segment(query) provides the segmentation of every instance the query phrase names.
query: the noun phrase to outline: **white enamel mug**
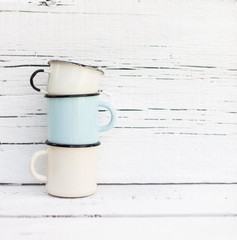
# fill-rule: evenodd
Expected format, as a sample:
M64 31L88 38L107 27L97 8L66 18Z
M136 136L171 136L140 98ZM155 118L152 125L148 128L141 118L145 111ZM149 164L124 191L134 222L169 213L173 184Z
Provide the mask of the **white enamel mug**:
M87 145L73 145L65 147L65 145L55 144L45 141L48 146L47 150L42 150L34 153L31 159L30 165L30 169L32 176L38 180L46 183L46 189L49 194L60 197L83 197L91 195L95 193L97 188L96 179L96 164L98 156L98 148L99 142L95 144ZM47 157L47 172L46 176L39 174L35 169L35 162L39 157L44 155L48 156Z
M94 93L98 92L99 84L99 80L101 76L104 72L93 67L77 63L65 61L56 60L52 60L48 62L50 68L48 72L43 69L36 70L30 77L30 83L33 89L44 94L56 95L79 94L83 94ZM42 90L35 86L34 82L34 78L39 72L44 72L49 74L47 85L47 90Z

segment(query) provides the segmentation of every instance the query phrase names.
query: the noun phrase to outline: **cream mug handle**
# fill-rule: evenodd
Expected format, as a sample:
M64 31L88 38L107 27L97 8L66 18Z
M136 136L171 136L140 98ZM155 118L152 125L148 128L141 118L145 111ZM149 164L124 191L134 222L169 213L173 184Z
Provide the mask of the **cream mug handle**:
M50 72L48 71L43 70L45 69L38 69L40 70L36 70L35 73L34 71L30 78L30 83L33 89L39 92L44 94L48 94L48 92L41 89L40 89L34 85L34 81L33 81L35 76L39 73L42 72L44 72L50 74Z
M31 158L30 165L30 171L33 177L38 180L40 181L47 182L47 177L36 172L35 168L34 164L35 166L35 161L36 161L38 157L45 155L49 154L48 153L48 151L46 150L42 150L40 151L39 151L33 154Z

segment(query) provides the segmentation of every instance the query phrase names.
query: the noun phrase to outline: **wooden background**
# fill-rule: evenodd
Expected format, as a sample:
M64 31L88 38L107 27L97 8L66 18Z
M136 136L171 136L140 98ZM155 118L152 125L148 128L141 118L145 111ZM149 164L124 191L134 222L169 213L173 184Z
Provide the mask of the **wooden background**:
M36 151L47 148L44 144L46 137L46 102L42 95L34 91L29 84L29 78L32 72L40 68L47 68L47 62L52 59L69 60L100 67L105 73L100 88L110 93L111 97L103 95L101 99L111 102L117 110L118 118L114 129L101 135L100 159L98 165L98 183L237 183L237 31L237 1L203 0L182 1L166 0L116 0L112 1L96 0L61 1L50 6L39 6L37 1L6 1L0 0L0 7L0 179L0 183L36 183L29 173L29 163L31 155ZM43 88L46 83L46 76L42 74L38 78L39 85ZM109 113L101 111L101 124L107 120ZM43 158L38 167L43 173L45 166Z

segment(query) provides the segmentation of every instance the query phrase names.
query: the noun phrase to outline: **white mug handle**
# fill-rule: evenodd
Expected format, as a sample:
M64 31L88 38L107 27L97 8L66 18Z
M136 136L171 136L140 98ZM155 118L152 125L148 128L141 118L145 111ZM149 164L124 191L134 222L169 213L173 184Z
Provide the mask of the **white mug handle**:
M30 165L30 171L33 177L38 180L40 181L47 182L47 177L36 172L34 164L38 157L45 155L49 154L48 153L48 151L46 150L42 150L40 151L39 151L33 154L31 158Z

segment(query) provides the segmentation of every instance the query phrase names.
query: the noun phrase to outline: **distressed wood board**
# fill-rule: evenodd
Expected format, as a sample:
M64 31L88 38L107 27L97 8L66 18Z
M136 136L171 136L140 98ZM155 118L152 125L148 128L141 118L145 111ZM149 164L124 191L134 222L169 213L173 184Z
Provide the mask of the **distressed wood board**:
M34 240L51 239L63 240L69 238L73 240L78 238L89 239L102 239L106 240L115 239L147 239L145 238L154 239L159 238L165 240L169 240L173 239L180 240L186 240L190 239L197 240L203 239L206 240L210 239L221 240L225 239L230 240L235 240L237 236L236 226L237 222L237 218L204 218L193 217L191 218L125 218L95 218L91 219L75 218L49 218L45 219L39 218L26 219L22 218L6 219L0 219L1 229L1 236L5 239L17 240L26 239Z
M173 239L224 239L231 240L237 238L236 219L237 212L236 203L237 197L236 184L226 185L210 185L104 185L100 185L96 194L88 198L70 199L57 198L48 195L45 191L45 186L14 186L10 185L0 186L0 215L1 237L5 239L64 239L70 235L70 239L78 239L79 237L89 239L99 238L100 239L112 239L130 238L143 239L149 237L149 239L157 239L157 237L168 240Z
M37 94L29 85L29 75L38 68L47 68L47 62L51 59L71 60L99 67L106 72L101 82L101 89L110 93L111 97L101 96L103 100L109 101L116 107L118 117L115 129L100 136L102 144L98 166L98 183L150 183L237 182L236 158L237 154L237 87L236 83L237 71L237 6L235 1L164 1L114 1L110 3L103 0L75 1L49 7L38 6L37 1L0 1L0 8L0 94L0 183L36 183L27 170L31 153L46 147L42 144L46 139L46 102L42 95ZM40 87L45 88L46 78L43 74L37 80ZM108 121L108 113L101 111L101 123ZM45 165L43 160L38 167L43 172Z
M224 185L191 185L99 185L95 195L85 198L69 199L53 197L47 194L44 186L0 186L0 218L5 218L9 217L14 218L20 217L25 218L68 217L68 218L75 217L190 217L194 216L205 217L232 217L237 216L237 207L236 203L237 197L237 184Z

